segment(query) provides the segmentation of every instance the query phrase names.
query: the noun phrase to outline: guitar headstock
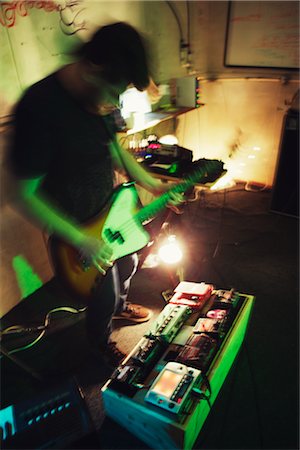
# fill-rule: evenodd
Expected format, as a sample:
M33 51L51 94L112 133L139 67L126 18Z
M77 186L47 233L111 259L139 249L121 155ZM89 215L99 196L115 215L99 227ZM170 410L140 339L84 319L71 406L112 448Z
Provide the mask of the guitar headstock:
M216 159L212 160L203 158L193 162L193 172L189 178L193 179L194 183L201 182L202 184L214 182L219 178L225 173L226 173L226 169L224 169L224 163L221 161Z

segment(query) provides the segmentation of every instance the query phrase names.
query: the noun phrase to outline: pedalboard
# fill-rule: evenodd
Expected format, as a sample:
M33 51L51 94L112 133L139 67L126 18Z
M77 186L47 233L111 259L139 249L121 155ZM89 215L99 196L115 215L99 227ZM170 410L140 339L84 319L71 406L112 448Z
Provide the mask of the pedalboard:
M221 345L240 307L240 296L233 290L216 290L212 284L188 282L180 282L167 304L124 362L116 369L111 379L111 388L116 391L129 397L133 397L139 389L144 389L150 373L157 368L161 371L156 381L146 394L145 401L146 401L178 414L181 409L177 403L178 398L182 399L191 380L192 373L205 375ZM173 345L172 342L183 326L185 326L181 339L182 343ZM179 375L184 373L184 367L188 367L191 372L181 379ZM170 387L176 378L178 385L170 394ZM168 384L163 385L163 380L168 380Z
M148 331L123 362L101 389L105 414L147 444L150 448L161 449L190 449L195 447L196 441L213 407L244 340L255 299L252 295L244 294L230 290L213 290L210 296L204 302L202 307L191 308L186 305L169 304L150 323ZM163 293L166 304L174 293L173 289ZM168 326L173 326L177 329L173 333ZM166 292L170 293L166 299Z

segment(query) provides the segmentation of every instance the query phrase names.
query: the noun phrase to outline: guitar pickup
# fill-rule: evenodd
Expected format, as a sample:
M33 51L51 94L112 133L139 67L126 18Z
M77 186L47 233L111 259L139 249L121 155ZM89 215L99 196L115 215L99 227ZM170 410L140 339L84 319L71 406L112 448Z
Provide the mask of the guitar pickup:
M104 234L107 239L110 243L112 243L116 241L120 244L123 244L125 241L123 237L119 231L113 232L112 232L110 228L108 228L104 230Z

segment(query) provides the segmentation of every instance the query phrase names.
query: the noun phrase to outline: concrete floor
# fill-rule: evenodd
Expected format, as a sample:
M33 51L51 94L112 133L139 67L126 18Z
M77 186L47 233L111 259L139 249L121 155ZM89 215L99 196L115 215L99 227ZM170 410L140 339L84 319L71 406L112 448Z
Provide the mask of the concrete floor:
M225 191L213 193L205 192L185 207L184 214L172 217L170 221L171 230L183 239L186 249L184 265L184 280L211 283L218 288L227 289L234 288L238 291L256 296L256 300L244 345L193 448L206 449L298 449L298 302L299 298L298 229L298 218L284 215L282 211L270 212L271 191L247 190L241 185ZM17 354L20 360L44 375L47 381L41 384L40 389L47 389L49 383L75 375L83 391L97 431L99 442L95 448L108 449L141 449L149 447L106 417L102 407L100 388L109 376L110 371L88 357L88 344L85 337L83 315L66 314L53 319L52 325L44 338L33 348ZM41 323L46 313L55 306L74 305L73 301L61 293L53 279L18 305L2 319L2 329L17 323ZM142 268L134 278L130 293L130 301L152 308L153 312L152 322L165 305L162 292L175 286L177 282L176 275L161 268ZM36 381L13 362L2 358L2 406L18 402L27 397L34 397L37 387ZM129 352L149 328L149 323L130 325L120 321L115 321L114 337L122 350ZM7 348L12 348L24 340L22 336L4 341Z

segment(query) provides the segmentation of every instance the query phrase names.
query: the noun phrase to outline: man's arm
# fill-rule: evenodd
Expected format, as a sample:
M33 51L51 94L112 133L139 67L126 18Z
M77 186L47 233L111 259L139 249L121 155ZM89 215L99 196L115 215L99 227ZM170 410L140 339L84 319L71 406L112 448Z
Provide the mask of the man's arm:
M43 177L39 178L16 180L16 187L17 201L23 212L37 223L41 228L45 229L50 234L55 234L71 245L77 248L86 256L91 259L92 263L96 266L99 271L104 274L107 267L111 266L110 260L112 253L110 248L101 241L85 234L81 226L70 217L66 215L53 206L46 197L42 196L38 190Z
M110 145L111 154L112 154L115 166L117 170L124 171L124 163L127 170L130 175L136 182L147 190L155 195L158 195L168 190L169 186L164 183L160 180L154 177L138 163L134 157L129 152L124 149L114 140ZM171 199L171 203L177 204L181 202L182 198L181 194L172 193Z

